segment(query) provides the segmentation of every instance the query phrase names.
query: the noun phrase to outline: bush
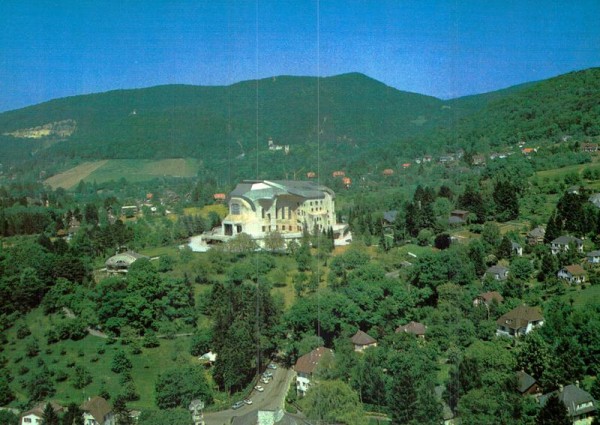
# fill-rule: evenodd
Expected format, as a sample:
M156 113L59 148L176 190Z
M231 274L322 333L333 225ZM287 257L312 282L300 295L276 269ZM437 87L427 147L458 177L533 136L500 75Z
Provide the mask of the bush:
M22 339L30 335L31 335L31 331L25 323L20 323L17 328L17 330L16 335L18 339Z
M111 370L116 373L121 373L126 372L132 369L132 364L130 360L126 355L125 352L120 349L116 351L111 364Z

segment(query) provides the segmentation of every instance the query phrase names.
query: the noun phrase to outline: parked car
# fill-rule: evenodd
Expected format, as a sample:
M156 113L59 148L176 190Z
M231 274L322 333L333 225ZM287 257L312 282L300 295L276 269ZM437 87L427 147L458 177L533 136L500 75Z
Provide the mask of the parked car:
M232 405L232 409L238 409L244 406L245 405L244 401L239 401L237 402Z
M260 382L264 383L262 384L267 384L269 383L269 379L265 378L261 378Z
M254 404L252 403L254 402L250 399L244 399L243 402L248 405Z
M262 376L264 377L262 378L271 378L273 377L273 373L268 371L267 371L265 372L264 372Z
M277 369L277 367L274 363L270 363L267 367L269 369L273 369L273 370Z
M255 390L259 392L263 392L264 391L264 387L263 387L259 385L258 385L254 387Z

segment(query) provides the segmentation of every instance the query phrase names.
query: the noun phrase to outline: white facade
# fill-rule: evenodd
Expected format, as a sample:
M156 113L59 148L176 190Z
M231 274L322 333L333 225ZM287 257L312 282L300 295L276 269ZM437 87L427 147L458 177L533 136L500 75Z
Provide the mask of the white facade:
M21 425L34 425L41 424L42 422L42 417L36 415L36 414L31 413L21 418Z
M300 238L304 230L313 233L315 229L320 232L336 228L335 205L335 193L324 186L320 186L313 182L287 181L264 181L247 181L239 184L229 197L229 213L222 223L222 231L224 236L234 236L241 233L245 233L256 239L262 239L270 232L278 232L285 238Z

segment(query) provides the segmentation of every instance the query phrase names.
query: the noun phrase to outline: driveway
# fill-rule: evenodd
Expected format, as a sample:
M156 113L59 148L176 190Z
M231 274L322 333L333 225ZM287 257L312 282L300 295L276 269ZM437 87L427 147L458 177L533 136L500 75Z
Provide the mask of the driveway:
M293 371L289 369L279 367L275 370L271 370L274 374L269 384L259 383L264 389L263 393L253 390L249 398L253 401L253 405L245 405L237 410L229 409L223 411L215 412L205 413L204 417L206 425L229 425L232 419L237 416L241 416L253 410L273 410L282 407L291 382L295 375Z

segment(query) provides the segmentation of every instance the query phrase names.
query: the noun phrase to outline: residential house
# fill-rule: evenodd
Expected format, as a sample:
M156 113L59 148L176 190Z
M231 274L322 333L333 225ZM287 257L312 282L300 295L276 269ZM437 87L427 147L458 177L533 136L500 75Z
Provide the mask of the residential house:
M366 333L359 329L356 333L351 339L354 346L354 350L357 352L363 352L366 348L373 347L377 347L377 340L372 337Z
M598 143L581 143L580 148L581 152L585 152L594 153L598 151L599 150L599 146Z
M462 224L466 223L468 219L469 211L461 210L453 210L450 214L448 221L449 224Z
M590 251L587 255L586 254L588 263L593 264L600 264L600 250L593 250L595 251Z
M306 418L286 412L279 408L275 410L261 410L255 409L241 416L237 416L232 419L231 425L258 425L256 424L265 425L311 425L316 423Z
M403 332L412 334L424 340L426 332L426 326L421 323L412 321L407 324L396 328L395 332L398 333Z
M503 266L497 265L488 268L484 274L483 278L490 277L496 280L505 280L508 278L509 270L508 268Z
M589 202L593 204L595 207L600 208L600 193L594 193L588 198Z
M344 235L347 230L347 225L337 224L335 212L335 193L330 189L313 181L288 181L246 180L239 184L229 195L228 207L229 213L222 222L221 235L221 240L225 241L241 233L245 233L260 242L269 232L278 232L286 239L300 239L306 229L309 233L326 231L331 228L335 235Z
M484 155L473 155L472 160L472 165L477 166L485 166L486 164L486 160Z
M536 245L541 244L544 242L545 234L545 230L543 227L539 226L527 233L527 241L529 245Z
M552 254L556 255L560 252L564 252L569 250L569 245L573 243L578 253L583 253L583 241L575 237L569 236L561 236L551 241L551 250Z
M300 396L304 396L308 390L311 384L311 381L314 380L314 374L318 367L324 359L332 358L333 354L333 350L323 347L319 347L300 357L295 364L294 369L296 372L296 388L297 392Z
M575 264L573 265L569 265L564 267L557 273L557 277L563 279L567 280L571 284L578 284L586 282L586 277L587 273L586 272L581 265Z
M522 370L517 372L517 389L521 395L531 395L540 394L541 388L533 377L524 371Z
M543 407L552 395L556 395L561 402L565 405L569 416L575 425L590 424L597 411L597 403L590 394L579 387L578 381L575 385L571 384L563 387L562 384L558 390L541 396L539 400L541 406Z
M522 305L501 316L497 321L497 330L496 334L499 336L505 336L516 337L527 334L537 327L542 326L544 321L544 319L539 308L537 307L531 307L524 305Z
M511 242L511 250L514 255L518 256L522 256L523 254L523 250L522 246L518 243L514 242Z
M383 225L386 226L390 226L394 224L398 215L398 211L396 210L391 210L383 213Z
M41 402L36 404L33 408L22 413L20 417L20 425L37 425L42 424L43 420L43 414L48 402ZM58 414L63 412L64 408L60 405L51 401L50 404L55 412Z
M90 398L81 405L80 408L83 412L84 421L84 425L115 425L116 421L109 403L103 398L99 396L94 396L96 397Z
M477 307L477 306L484 305L488 306L494 302L501 304L504 300L503 296L499 292L495 291L490 291L488 292L482 293L475 297L473 301L473 305Z
M136 261L141 258L150 258L132 251L124 251L113 256L106 260L105 265L108 273L127 273L130 266Z

